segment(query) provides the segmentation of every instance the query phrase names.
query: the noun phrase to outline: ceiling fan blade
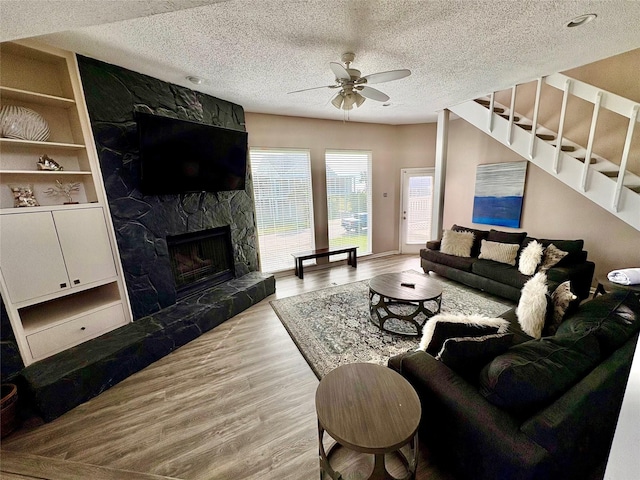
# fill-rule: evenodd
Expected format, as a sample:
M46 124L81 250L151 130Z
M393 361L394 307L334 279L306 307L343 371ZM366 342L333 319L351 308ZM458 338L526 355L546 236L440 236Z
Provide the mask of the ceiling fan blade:
M411 71L407 69L401 69L399 70L395 70L371 74L363 77L356 83L364 83L373 84L386 82L396 80L407 77L411 74Z
M358 90L363 97L374 100L382 102L388 101L391 98L379 90L367 86L363 86L358 88Z
M330 67L334 74L336 78L336 79L349 80L351 79L350 75L344 66L343 67L340 63L334 62L330 62Z
M326 88L331 88L329 89L337 88L340 86L338 85L329 85L325 86L315 87L304 89L288 92L286 93L288 94L297 93L312 90Z

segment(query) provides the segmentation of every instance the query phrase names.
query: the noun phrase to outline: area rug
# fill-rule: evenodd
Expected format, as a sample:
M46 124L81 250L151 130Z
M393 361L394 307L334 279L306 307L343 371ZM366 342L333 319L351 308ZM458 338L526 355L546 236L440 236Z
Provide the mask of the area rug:
M366 280L315 291L287 298L271 301L271 305L300 351L318 378L322 378L326 373L343 364L358 362L364 362L385 365L389 357L418 348L420 337L411 337L387 333L380 330L370 322L368 280ZM511 308L512 305L478 295L473 290L461 286L440 282L443 290L441 311L451 313L480 314L488 316L498 316Z

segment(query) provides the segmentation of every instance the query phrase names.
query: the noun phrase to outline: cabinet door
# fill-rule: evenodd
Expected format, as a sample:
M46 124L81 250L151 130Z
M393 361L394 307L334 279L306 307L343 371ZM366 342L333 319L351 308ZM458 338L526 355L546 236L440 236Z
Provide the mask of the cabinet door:
M72 286L82 285L114 277L117 275L102 208L95 208L77 209L65 211L54 211L53 215L64 259Z
M11 301L16 303L35 298L69 288L70 284L51 213L47 212L1 215L0 220L0 267L4 276Z

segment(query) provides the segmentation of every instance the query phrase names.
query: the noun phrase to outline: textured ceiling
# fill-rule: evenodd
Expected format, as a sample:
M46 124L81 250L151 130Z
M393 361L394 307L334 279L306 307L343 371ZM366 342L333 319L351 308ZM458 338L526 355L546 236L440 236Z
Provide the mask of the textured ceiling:
M14 1L0 0L0 20L3 40L42 35L42 39L51 44L241 104L245 111L344 120L344 114L329 103L336 90L322 89L292 94L286 92L335 83L328 62L339 61L343 52L352 51L357 55L352 66L365 74L403 68L412 70L411 77L374 86L391 97L388 107L370 99L348 114L351 121L401 124L434 121L436 110L543 75L568 69L640 47L640 1L558 1L342 0L321 1L265 0L232 0L224 2L201 0L160 0L154 1L86 0ZM595 12L599 18L579 28L564 27L574 16ZM188 74L205 78L197 87L185 79Z

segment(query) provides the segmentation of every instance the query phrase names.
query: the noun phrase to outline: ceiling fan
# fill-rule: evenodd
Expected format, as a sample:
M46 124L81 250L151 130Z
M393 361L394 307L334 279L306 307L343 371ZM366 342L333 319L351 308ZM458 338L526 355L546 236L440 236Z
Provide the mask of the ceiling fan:
M344 110L351 110L354 106L357 107L361 106L367 98L373 100L384 102L388 101L390 97L378 90L366 85L386 82L400 79L408 76L412 73L407 69L402 69L376 73L364 76L361 76L361 71L349 67L355 58L355 54L351 52L343 53L341 59L345 66L336 62L330 62L330 67L335 77L336 84L293 91L287 93L297 93L305 91L323 88L340 89L331 102L336 108Z

